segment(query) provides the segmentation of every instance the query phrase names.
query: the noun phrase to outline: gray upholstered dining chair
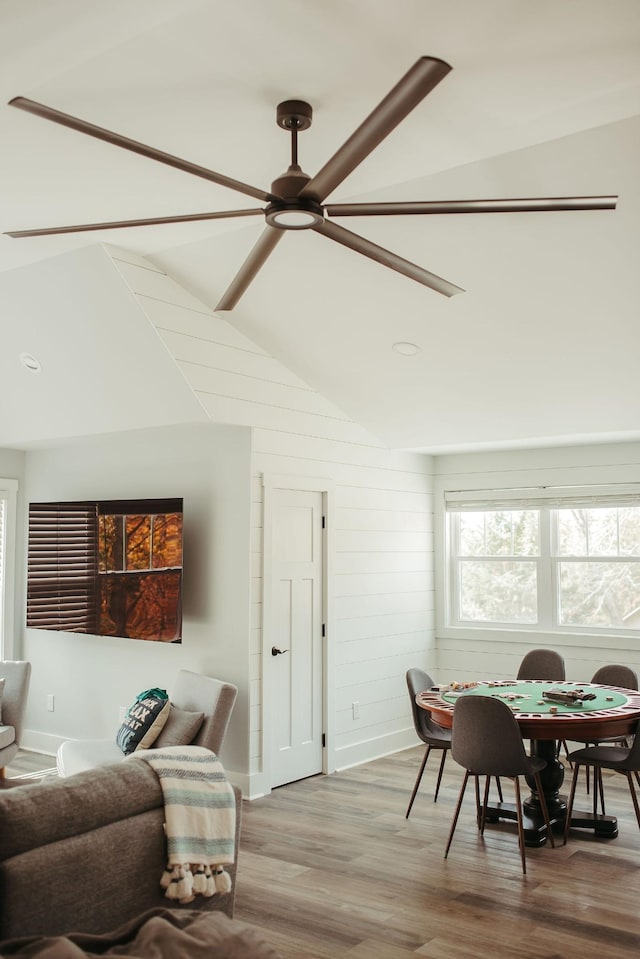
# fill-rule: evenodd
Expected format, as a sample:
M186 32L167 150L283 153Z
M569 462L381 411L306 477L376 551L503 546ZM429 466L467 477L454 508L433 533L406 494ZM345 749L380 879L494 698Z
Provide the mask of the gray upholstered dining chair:
M431 677L425 672L418 668L410 668L405 675L411 704L413 721L416 733L426 747L406 813L405 818L408 818L418 790L429 755L432 749L441 750L442 754L439 769L433 801L437 801L440 786L447 753L451 746L451 730L443 728L433 721L429 713L417 705L416 700L417 694L433 687L434 683Z
M520 680L542 680L563 681L565 677L565 666L563 657L554 650L541 648L528 651L521 661L516 678Z
M631 668L622 664L607 664L597 669L591 680L592 683L611 686L615 686L637 691L639 687L637 673ZM614 743L628 749L629 743L627 737L603 737L596 740L584 741L586 746ZM586 765L586 790L588 795L590 791L590 784L589 765ZM640 786L640 775L636 770L635 776ZM584 740L576 740L580 743Z
M525 842L519 776L533 777L551 845L555 846L546 802L539 775L546 765L545 759L526 754L517 721L508 705L501 700L486 696L460 696L454 707L452 744L451 749L453 759L466 769L452 823L444 856L447 858L457 824L469 776L475 777L476 803L479 796L479 777L486 777L483 802L477 814L480 833L484 833L490 778L494 776L514 779L518 835L523 873L526 873Z
M0 710L0 777L4 777L4 769L14 758L20 747L23 724L31 673L31 663L24 661L0 661Z
M604 795L602 770L606 769L624 774L627 779L638 825L640 828L640 806L633 779L633 773L637 777L640 770L640 722L635 729L633 746L629 747L596 744L571 752L570 757L573 767L573 775L565 822L564 843L566 844L571 821L571 817L580 767L592 768L594 772L593 805L594 817L597 813L598 794L600 798L601 814L605 815Z
M564 658L555 650L544 648L536 648L526 653L520 664L516 678L520 680L542 680L561 681L566 680ZM565 754L568 759L569 753L567 742L563 740L557 743L557 755L560 751L560 747L564 746Z

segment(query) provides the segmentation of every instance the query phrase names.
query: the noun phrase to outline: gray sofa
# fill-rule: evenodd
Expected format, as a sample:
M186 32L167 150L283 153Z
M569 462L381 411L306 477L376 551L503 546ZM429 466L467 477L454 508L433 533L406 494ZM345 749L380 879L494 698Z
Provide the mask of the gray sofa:
M151 909L219 910L233 916L238 843L241 817L241 793L236 788L236 862L226 867L232 879L232 892L207 898L199 896L186 907L166 900L159 883L165 864L164 811L162 791L155 773L145 761L132 759L127 762L106 766L70 777L0 790L0 940L28 936L49 936L70 933L103 934L127 923Z

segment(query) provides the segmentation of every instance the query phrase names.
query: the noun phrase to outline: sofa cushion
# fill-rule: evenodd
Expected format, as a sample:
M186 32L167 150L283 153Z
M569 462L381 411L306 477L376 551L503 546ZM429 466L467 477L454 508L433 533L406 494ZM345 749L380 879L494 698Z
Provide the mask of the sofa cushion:
M151 747L159 735L169 716L170 704L166 690L155 688L139 693L133 704L128 709L123 722L116 736L116 742L124 754L128 755L137 750Z
M185 710L179 708L171 704L169 716L164 726L154 744L154 748L161 748L171 746L179 746L191 744L201 727L204 719L204 713Z

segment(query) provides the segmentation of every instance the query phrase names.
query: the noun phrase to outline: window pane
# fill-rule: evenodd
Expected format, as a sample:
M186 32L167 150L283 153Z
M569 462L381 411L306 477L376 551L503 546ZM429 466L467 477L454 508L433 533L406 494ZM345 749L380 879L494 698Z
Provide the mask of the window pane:
M534 510L497 510L482 512L462 512L458 514L460 534L460 555L467 556L536 556L539 551L539 512Z
M468 561L459 563L460 603L460 621L468 621L523 624L535 624L537 620L537 568L534 562L514 562Z
M585 509L561 509L556 511L558 536L558 556L599 556L640 555L640 507L602 507Z
M588 509L589 541L588 547L590 556L618 556L618 533L617 524L618 510L614 508Z
M619 551L621 556L636 556L640 555L640 507L627 507L619 509Z
M558 555L587 556L587 511L580 509L562 509L557 511L557 525Z
M564 561L559 564L559 621L561 625L568 625L621 628L638 628L640 624L640 563L570 562Z
M151 566L151 541L150 537L151 525L151 519L149 515L128 515L126 519L126 570L148 570Z

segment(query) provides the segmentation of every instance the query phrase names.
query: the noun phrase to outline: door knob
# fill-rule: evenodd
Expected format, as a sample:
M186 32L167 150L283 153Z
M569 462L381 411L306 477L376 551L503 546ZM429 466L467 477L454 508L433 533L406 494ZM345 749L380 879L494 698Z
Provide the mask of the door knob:
M272 646L271 653L273 657L277 656L287 652L289 650L283 650L279 649L275 646Z

